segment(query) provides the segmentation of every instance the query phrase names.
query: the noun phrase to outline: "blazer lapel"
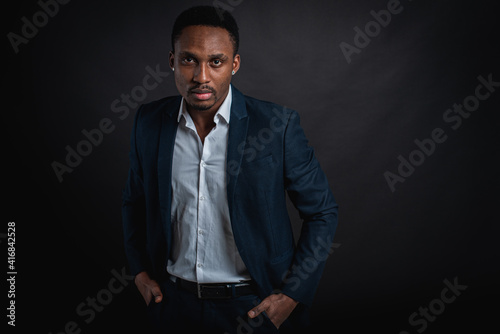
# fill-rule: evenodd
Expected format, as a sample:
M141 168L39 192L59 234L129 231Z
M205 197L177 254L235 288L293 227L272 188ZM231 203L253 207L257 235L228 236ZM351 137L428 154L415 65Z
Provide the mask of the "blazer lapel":
M242 93L232 86L232 100L230 121L229 128L227 152L226 170L227 194L229 208L230 212L233 208L234 192L236 188L237 179L240 169L243 153L242 148L238 149L246 140L248 125L248 116L246 108L245 99Z
M162 113L162 123L159 136L158 155L158 186L160 207L167 210L162 210L162 214L164 214L162 221L169 225L170 223L171 199L171 187L172 165L173 154L176 134L178 124L177 117L181 101L181 97L179 96L164 107L165 109Z

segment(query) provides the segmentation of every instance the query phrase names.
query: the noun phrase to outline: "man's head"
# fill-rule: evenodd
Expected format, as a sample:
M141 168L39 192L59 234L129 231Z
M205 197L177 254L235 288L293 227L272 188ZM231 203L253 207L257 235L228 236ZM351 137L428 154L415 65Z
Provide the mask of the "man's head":
M175 44L181 34L183 29L189 26L194 26L199 25L204 26L219 27L225 29L229 34L234 47L233 56L237 54L239 46L239 30L236 22L233 16L227 11L217 8L209 6L197 6L186 10L179 15L176 20L173 27L171 36L172 50L175 51Z
M174 24L172 35L172 49L169 59L170 66L174 71L175 80L177 88L186 101L189 110L208 111L214 111L218 109L228 92L232 75L239 69L240 57L237 53L239 45L239 37L237 24L229 12L207 6L200 6L188 9L179 15Z

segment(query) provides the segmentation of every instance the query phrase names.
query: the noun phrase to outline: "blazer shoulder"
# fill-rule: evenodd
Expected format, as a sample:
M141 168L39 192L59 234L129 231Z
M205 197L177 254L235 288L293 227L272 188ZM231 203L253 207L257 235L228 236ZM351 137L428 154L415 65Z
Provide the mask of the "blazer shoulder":
M289 118L291 114L295 114L298 113L294 110L282 105L248 96L244 95L247 111L250 116L261 116L270 118L274 117L278 117L282 120Z
M174 120L176 114L179 109L181 101L181 96L169 96L161 99L142 104L136 113L136 124L141 124L147 126L155 124L161 124L162 115L166 113L170 115L174 115Z
M141 113L148 113L146 114L154 113L158 113L160 114L165 111L168 112L172 112L178 110L181 100L181 96L168 96L170 97L165 97L158 100L152 101L141 105L140 109Z

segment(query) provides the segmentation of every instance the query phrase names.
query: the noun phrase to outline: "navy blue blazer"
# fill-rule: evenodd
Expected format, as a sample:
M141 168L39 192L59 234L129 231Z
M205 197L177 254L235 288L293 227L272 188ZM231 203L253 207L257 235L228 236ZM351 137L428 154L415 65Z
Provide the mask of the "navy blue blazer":
M252 278L258 287L259 297L264 298L274 292L280 291L307 306L311 304L321 276L337 224L337 206L325 175L319 165L299 123L299 117L296 112L278 105L245 96L233 86L227 154L227 194L231 224L237 248ZM181 101L180 95L161 99L141 106L137 112L131 138L130 167L128 178L123 194L123 204L122 208L125 249L132 275L146 270L153 278L161 281L166 278L166 267L172 243L171 204L172 195L171 184L173 149L178 124L177 117ZM286 191L303 221L300 238L295 242L286 204Z

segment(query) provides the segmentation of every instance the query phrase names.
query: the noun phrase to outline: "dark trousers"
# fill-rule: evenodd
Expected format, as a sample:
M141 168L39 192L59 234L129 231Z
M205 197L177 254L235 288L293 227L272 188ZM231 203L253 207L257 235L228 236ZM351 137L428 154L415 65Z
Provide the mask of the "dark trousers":
M161 284L163 299L158 305L152 300L148 307L148 314L154 327L162 334L173 333L196 333L241 334L280 333L266 315L262 314L252 320L246 313L261 302L260 298L255 295L249 295L227 299L198 299L196 295L185 290L169 280Z

